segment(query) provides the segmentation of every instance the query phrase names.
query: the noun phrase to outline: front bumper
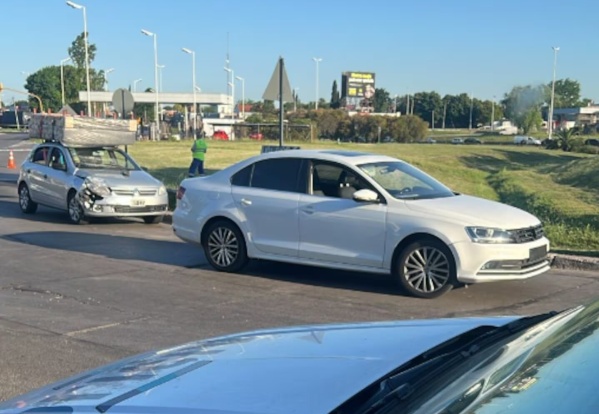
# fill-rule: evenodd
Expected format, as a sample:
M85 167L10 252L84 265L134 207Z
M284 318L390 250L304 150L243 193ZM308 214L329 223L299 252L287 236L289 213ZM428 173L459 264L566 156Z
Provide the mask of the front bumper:
M460 283L476 283L525 279L539 275L550 270L550 261L547 254L550 246L548 238L543 237L537 240L525 243L515 244L482 244L466 241L451 245L456 261L457 278Z
M163 215L168 211L168 195L140 196L136 197L126 196L110 196L102 198L85 196L80 194L81 203L83 207L85 215L91 217L137 217Z

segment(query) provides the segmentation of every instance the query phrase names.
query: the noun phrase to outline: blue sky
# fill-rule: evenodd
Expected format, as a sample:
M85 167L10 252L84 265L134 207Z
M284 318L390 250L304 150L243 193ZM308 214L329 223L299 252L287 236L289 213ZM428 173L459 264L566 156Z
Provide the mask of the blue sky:
M320 57L320 96L329 99L333 80L340 81L342 71L371 71L376 73L376 86L385 88L392 95L434 90L442 94L471 93L482 99L500 98L515 85L546 83L552 79L553 46L559 46L557 78L571 77L581 83L583 96L599 101L597 28L599 1L579 0L574 3L550 0L372 0L368 1L348 0L168 0L78 0L87 7L89 41L96 44L98 51L92 66L98 69L115 68L109 76L109 88L128 87L134 79L142 78L138 91L154 85L152 39L141 34L141 28L157 33L159 64L163 64L163 91L168 92L191 91L191 56L181 52L182 46L196 51L197 83L204 92L226 93L226 74L223 69L226 54L228 32L230 61L236 75L245 78L246 99L260 99L280 55L284 56L290 81L302 101L314 101L316 69L312 57ZM14 88L22 88L25 77L21 72L33 72L44 66L55 65L68 56L67 49L72 41L83 29L82 12L69 7L62 0L30 0L22 1L3 1L0 10L0 82ZM241 87L238 82L236 96L240 98ZM5 102L14 95L4 92Z

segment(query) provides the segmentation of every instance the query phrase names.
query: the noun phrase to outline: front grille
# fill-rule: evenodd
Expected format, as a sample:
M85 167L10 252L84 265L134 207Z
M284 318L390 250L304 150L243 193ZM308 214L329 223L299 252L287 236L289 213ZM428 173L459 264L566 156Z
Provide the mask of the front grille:
M115 206L115 213L142 213L159 212L163 212L167 210L167 205L149 205L147 206L132 207L128 206Z
M137 195L142 196L155 196L158 190L154 189L137 189L137 194L135 190L136 189L126 189L114 188L112 189L111 189L113 194L119 196L133 196Z
M522 229L510 230L510 232L514 235L516 243L525 243L537 240L541 238L545 235L544 230L542 224L537 226Z

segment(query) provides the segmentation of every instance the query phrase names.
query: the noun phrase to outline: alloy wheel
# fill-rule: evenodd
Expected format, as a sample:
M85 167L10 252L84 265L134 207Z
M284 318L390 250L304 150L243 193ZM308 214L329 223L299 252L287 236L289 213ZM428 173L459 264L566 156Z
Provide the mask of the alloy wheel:
M213 261L219 266L223 268L226 268L232 265L236 260L239 254L239 241L236 235L231 229L224 227L218 227L210 233L207 244L208 246L208 252Z
M416 291L428 294L435 292L445 287L449 283L451 272L451 266L449 261L445 254L437 248L429 246L421 246L408 254L403 264L403 273L405 280L410 287Z

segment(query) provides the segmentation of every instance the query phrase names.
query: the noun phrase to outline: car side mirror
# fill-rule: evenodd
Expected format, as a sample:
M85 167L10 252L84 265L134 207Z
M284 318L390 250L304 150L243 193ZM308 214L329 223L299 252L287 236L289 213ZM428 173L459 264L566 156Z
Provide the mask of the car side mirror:
M139 167L144 171L147 172L149 171L148 167L143 166Z
M369 189L364 189L356 191L353 195L353 198L355 201L362 202L374 203L379 202L379 197L377 193Z

